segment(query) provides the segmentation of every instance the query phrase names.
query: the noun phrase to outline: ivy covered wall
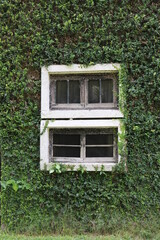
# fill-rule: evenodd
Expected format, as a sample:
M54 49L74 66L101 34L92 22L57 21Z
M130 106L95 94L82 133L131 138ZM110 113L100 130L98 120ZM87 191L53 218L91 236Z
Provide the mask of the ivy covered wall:
M59 222L66 218L71 221L71 216L86 227L87 231L93 223L108 218L118 212L130 214L147 215L150 210L158 212L160 195L160 123L159 119L160 113L160 3L156 0L137 0L133 1L123 0L36 0L2 0L0 7L1 23L0 42L0 138L2 169L2 181L1 218L5 227L12 229L21 227L21 231L31 226L36 229L41 228L54 230L59 227ZM95 63L113 63L117 62L123 64L123 73L120 78L126 91L125 118L127 147L128 151L127 162L127 172L120 168L110 173L102 172L98 173L66 172L60 174L56 173L51 174L39 170L40 155L39 151L40 127L40 90L41 80L40 69L42 65L59 64L67 64L78 63L87 65Z

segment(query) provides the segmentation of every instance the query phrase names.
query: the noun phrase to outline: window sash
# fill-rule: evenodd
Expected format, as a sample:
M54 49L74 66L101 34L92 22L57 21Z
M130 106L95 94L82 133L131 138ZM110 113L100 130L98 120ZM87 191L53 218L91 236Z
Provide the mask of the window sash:
M75 129L74 131L72 130L67 130L66 129L65 134L80 134L80 145L75 145L69 144L71 145L59 144L54 144L53 141L53 136L54 132L56 135L58 131L59 134L64 134L64 133L63 129L62 131L57 130L53 130L51 129L49 133L50 146L49 148L50 162L69 163L97 163L95 162L102 163L116 163L118 159L118 152L117 139L117 135L118 129L116 129L116 134L115 133L114 134L115 130L112 129L98 130L97 129L93 130L85 129L81 130ZM88 134L92 135L93 134L113 134L113 144L90 145L86 145L86 135L88 135ZM54 157L53 147L56 147L54 146L67 147L80 147L80 157ZM96 148L105 147L113 147L113 157L86 157L86 148L89 147L93 147L96 146Z
M50 108L51 110L56 109L88 109L93 108L97 109L110 108L117 108L118 98L117 94L118 92L118 85L117 80L118 78L116 74L111 74L101 75L103 74L97 75L89 75L85 74L87 75L68 75L60 76L50 75ZM88 81L91 80L96 80L98 79L104 80L111 79L113 82L113 102L109 103L102 103L101 100L100 101L99 103L88 103ZM80 103L66 103L62 104L56 103L56 81L64 81L62 80L70 81L79 80L80 82ZM101 92L100 94L100 100L101 98L102 94ZM100 88L100 93L101 91L101 89Z

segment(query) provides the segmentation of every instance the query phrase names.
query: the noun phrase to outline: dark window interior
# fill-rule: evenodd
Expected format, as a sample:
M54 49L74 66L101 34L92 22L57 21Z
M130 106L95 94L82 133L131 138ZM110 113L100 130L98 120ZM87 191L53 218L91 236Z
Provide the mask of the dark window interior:
M88 134L90 135L86 135L86 157L113 157L113 134Z
M53 147L53 151L54 157L78 157L79 159L80 155L80 147L64 147L66 146L61 147L55 146L57 147Z
M113 157L113 147L86 147L86 157Z
M59 104L76 103L80 103L80 82L76 80L75 81L63 80L58 80L60 81L56 81L56 103Z
M113 80L111 79L107 79L109 80L102 80L101 83L101 102L104 103L109 103L113 102Z
M113 101L113 80L111 79L107 79L103 80L100 79L96 80L89 80L88 83L88 103L112 103Z
M106 130L109 132L107 133L95 133L85 132L85 130L79 133L75 131L75 134L71 133L67 130L67 132L63 131L60 133L52 133L53 145L52 144L53 153L52 151L53 157L71 157L80 158L85 160L85 158L101 158L114 157L113 153L114 151L114 136L111 128L110 130Z
M76 134L53 134L53 156L56 157L80 157L80 135Z
M99 103L100 101L100 94L99 81L97 80L89 80L88 83L88 103Z
M80 135L78 134L53 134L53 142L54 144L69 145L80 145Z
M76 81L69 81L69 103L80 103L80 82L75 80Z
M117 74L113 74L101 74L93 75L95 74L69 75L58 76L52 75L50 77L50 109L60 109L64 108L69 109L69 108L73 109L98 108L117 108L118 104L118 81L117 83L118 76Z
M102 145L109 144L113 144L113 134L89 134L91 135L86 135L86 145Z
M63 81L63 80L61 81L56 81L56 103L62 103L60 104L64 103L67 103L67 81Z

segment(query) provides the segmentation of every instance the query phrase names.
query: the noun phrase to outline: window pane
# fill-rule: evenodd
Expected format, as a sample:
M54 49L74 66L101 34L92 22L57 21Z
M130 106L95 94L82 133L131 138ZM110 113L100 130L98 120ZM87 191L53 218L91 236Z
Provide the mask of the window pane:
M53 137L53 145L56 144L72 145L80 145L80 135L76 134L54 134Z
M101 94L102 92L101 100L102 98L102 103L112 103L113 101L113 80L111 79L107 79L109 80L102 80L101 83Z
M55 146L57 147L53 147L53 157L80 157L80 147L59 147Z
M86 145L102 145L113 144L113 134L94 134L90 135L86 135Z
M78 81L72 80L74 81L69 81L69 103L80 103L80 82Z
M99 80L89 80L88 83L88 103L99 103L100 99L99 93L100 95L99 86Z
M56 81L56 103L62 104L63 103L67 103L67 81L63 80L61 81Z
M113 147L87 147L86 150L86 157L113 157Z

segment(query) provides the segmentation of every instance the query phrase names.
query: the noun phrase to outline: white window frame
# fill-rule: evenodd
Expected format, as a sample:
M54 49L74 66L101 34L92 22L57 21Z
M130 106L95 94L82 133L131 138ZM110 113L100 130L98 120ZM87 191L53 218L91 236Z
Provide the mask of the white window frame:
M49 130L52 129L66 129L64 128L71 129L81 129L79 128L88 129L86 128L93 129L117 128L118 130L118 142L119 140L119 135L121 132L121 125L120 120L116 119L112 120L83 120L60 120L62 121L56 120L55 121L49 120L47 123L47 120L42 120L41 123L41 134L44 130L44 132L41 136L40 141L40 159L41 157L40 166L41 170L50 170L50 169L54 163L50 163L49 160ZM74 164L74 169L72 170L76 170L81 166L85 167L87 171L95 171L96 168L99 172L101 169L103 164L103 170L106 171L111 171L112 169L116 164L117 163L98 163L98 160L97 163L64 163L66 162L62 163L67 166L73 166ZM120 155L118 155L118 164L120 161Z
M122 118L123 114L118 110L120 109L88 109L68 110L70 109L60 110L61 109L55 110L56 109L51 110L49 106L50 106L50 74L59 75L72 74L98 74L103 73L101 74L110 73L118 73L118 72L120 68L120 64L97 64L92 66L86 67L83 66L78 64L74 64L70 66L62 65L52 65L48 67L42 67L41 72L41 118L44 119L50 119L55 118L53 119L59 118L57 119L71 118L75 118L73 119L79 118L83 119L88 118L96 118L94 119L103 118Z
M50 143L49 152L49 156L50 162L55 162L62 163L66 162L73 163L97 163L97 158L98 158L98 163L103 163L101 164L108 162L117 163L118 158L117 157L118 148L117 145L117 135L118 129L116 128L112 129L108 128L89 129L87 128L75 129L71 128L59 129L54 128L49 130L49 139ZM59 156L55 156L54 148L61 147L61 148L66 147L70 147L73 149L76 145L72 143L70 144L58 143L54 143L54 134L57 134L63 137L63 135L75 135L79 136L79 142L76 146L79 150L80 151L76 153L78 154L79 152L79 156L71 156L73 157L62 156L63 154L60 157L60 151L58 154ZM113 149L113 156L106 156L96 157L94 156L87 157L87 149L94 150L92 149L96 146L97 148L102 147L107 147L105 148L112 147ZM93 144L89 144L88 145L86 140L87 136L92 136L95 134L99 136L97 137L101 137L101 135L103 135L107 136L108 134L113 136L112 143L97 144L97 145Z
M49 143L50 145L49 137L49 133L50 129L82 129L80 128L87 129L98 129L113 128L117 128L118 132L118 142L119 140L119 135L121 132L121 118L123 118L123 115L119 109L79 109L75 110L65 109L55 109L51 110L49 106L50 106L50 74L59 75L72 74L83 74L87 73L91 74L108 73L117 73L120 69L120 64L97 64L92 66L86 67L82 66L78 64L74 64L70 66L62 65L52 65L48 67L42 67L41 72L41 128L40 126L41 131L40 144L40 170L50 170L55 163L51 163L49 159ZM99 171L103 169L105 171L112 171L112 169L117 163L100 163L97 158L97 163L66 163L62 163L67 166L73 166L74 171L78 170L82 166L88 171ZM120 160L120 155L118 156L118 164Z

